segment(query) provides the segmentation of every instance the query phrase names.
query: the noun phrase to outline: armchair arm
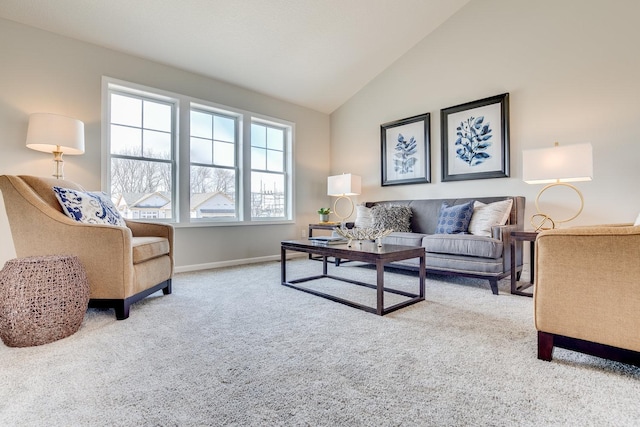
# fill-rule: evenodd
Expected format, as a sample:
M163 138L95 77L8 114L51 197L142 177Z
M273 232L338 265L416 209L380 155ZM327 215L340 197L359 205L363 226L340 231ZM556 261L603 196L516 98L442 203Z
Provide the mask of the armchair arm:
M172 241L173 239L174 229L172 225L168 224L137 221L125 219L126 225L131 229L133 237L140 237L151 236L164 237Z
M536 288L534 300L536 329L542 331L640 351L640 337L637 333L640 323L640 226L612 225L603 225L542 231L536 239Z
M173 249L174 243L174 228L172 225L163 223L156 223L137 221L129 220L125 219L125 221L132 233L133 237L140 237L151 236L168 238L169 244L169 255L173 265L174 259Z

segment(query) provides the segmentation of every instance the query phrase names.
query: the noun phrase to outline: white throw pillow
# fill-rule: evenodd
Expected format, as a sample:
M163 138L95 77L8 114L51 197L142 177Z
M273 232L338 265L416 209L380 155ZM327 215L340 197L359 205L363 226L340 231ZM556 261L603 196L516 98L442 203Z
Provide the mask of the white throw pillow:
M356 205L356 214L355 227L360 228L368 228L373 227L373 218L371 214L371 209L363 205Z
M634 226L639 226L640 224L640 214L639 214L635 221Z
M492 226L501 225L505 225L509 217L512 208L513 200L509 198L508 200L500 201L488 204L476 201L474 204L474 210L468 228L469 233L481 236L491 237L491 230Z
M100 192L88 192L53 186L55 195L64 211L70 218L83 223L96 224L106 224L124 227L126 223L107 194Z

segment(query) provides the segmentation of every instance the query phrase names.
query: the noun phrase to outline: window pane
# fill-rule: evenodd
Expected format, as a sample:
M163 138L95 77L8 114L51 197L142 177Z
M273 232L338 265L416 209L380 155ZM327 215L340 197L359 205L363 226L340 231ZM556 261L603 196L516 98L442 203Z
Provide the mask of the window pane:
M190 213L190 218L235 218L237 214L235 199L235 172L230 169L217 168L211 167L191 166L190 189L191 194Z
M115 125L111 125L110 130L111 130L110 141L110 150L112 154L118 154L138 157L142 155L142 133L140 129Z
M190 147L190 152L191 162L196 163L209 164L213 164L213 159L212 144L210 140L206 139L195 138L191 138Z
M235 164L234 157L235 159L235 146L233 143L229 143L216 141L214 143L214 163L219 166L234 166Z
M267 131L267 147L270 149L283 151L284 147L284 131L281 129L273 128L269 127Z
M116 94L111 94L111 123L121 124L130 126L141 127L142 123L142 100Z
M266 170L266 150L259 148L253 148L252 146L251 153L251 168L253 169Z
M144 144L144 157L160 159L171 159L171 133L143 130Z
M148 161L111 158L111 194L117 205L118 209L125 218L171 218L172 201L171 196L171 164Z
M279 151L267 150L267 170L271 171L284 172L283 152Z
M261 125L251 124L251 145L255 147L259 147L266 148L266 128Z
M216 140L230 142L235 142L235 120L225 117L218 116L214 116L214 139Z
M190 118L191 116L190 123L191 128L190 132L191 136L212 139L212 118L211 114L204 113L196 111L191 111Z
M166 104L157 103L157 102L144 101L144 120L143 127L147 129L152 129L161 131L170 132L172 123L171 116L171 106Z
M283 174L275 174L256 172L252 172L251 177L251 216L254 218L283 218L285 215L285 183Z

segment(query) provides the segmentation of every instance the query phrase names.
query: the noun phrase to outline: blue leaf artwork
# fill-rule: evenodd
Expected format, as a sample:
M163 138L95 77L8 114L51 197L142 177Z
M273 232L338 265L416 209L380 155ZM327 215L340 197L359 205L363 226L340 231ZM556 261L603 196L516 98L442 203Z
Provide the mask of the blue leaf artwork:
M417 162L417 158L414 156L417 152L417 142L413 136L411 136L408 142L400 132L397 139L398 141L395 148L396 151L394 161L394 170L399 174L404 174L413 173L414 167Z
M484 124L484 115L477 118L471 116L469 119L463 120L457 128L457 138L455 142L456 147L456 156L470 166L476 166L482 163L492 156L485 151L493 144L489 141L492 137L492 130L489 123Z

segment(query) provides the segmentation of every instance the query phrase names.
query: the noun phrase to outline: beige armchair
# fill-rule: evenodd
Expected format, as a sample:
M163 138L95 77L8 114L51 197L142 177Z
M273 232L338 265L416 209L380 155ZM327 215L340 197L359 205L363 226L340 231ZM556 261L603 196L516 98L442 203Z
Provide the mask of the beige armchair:
M640 227L624 224L560 229L541 232L536 238L536 284L534 297L535 311L535 324L538 331L538 359L550 361L554 347L560 347L630 364L640 365L640 279Z
M86 269L90 290L89 307L114 308L118 321L129 317L130 305L161 289L165 295L171 294L171 280L173 273L173 227L167 224L147 223L126 220L126 227L80 223L64 214L52 190L53 186L82 190L81 186L69 181L29 176L14 176L2 175L0 179L0 185L11 230L16 253L18 257L61 254L77 255Z

